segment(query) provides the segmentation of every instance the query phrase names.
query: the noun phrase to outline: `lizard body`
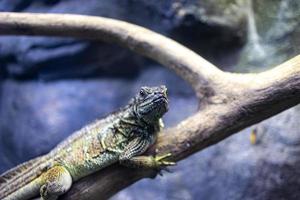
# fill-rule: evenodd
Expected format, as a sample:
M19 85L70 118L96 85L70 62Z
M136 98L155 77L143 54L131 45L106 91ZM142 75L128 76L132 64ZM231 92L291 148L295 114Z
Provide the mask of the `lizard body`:
M150 146L155 142L157 135L161 128L161 118L168 108L168 103L165 85L158 87L143 87L129 105L119 111L86 126L70 136L47 154L27 162L16 167L0 176L0 200L24 200L32 198L40 194L43 200L54 200L69 190L73 182L79 179L117 162L130 167L159 168L165 166L172 165L175 163L165 161L169 154L160 157L148 156L139 156Z

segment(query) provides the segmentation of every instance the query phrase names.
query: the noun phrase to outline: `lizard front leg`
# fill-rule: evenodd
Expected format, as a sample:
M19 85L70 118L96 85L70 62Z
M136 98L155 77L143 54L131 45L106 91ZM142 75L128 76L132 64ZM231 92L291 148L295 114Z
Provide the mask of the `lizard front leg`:
M175 165L175 162L170 162L165 160L171 156L171 154L170 153L160 156L136 156L145 152L151 144L150 140L138 138L137 138L128 144L128 145L120 156L120 162L121 164L129 167L138 168L149 168L160 169L164 167L171 166Z
M69 190L72 184L72 178L70 174L66 168L62 166L54 166L41 175L40 180L41 182L40 193L42 200L56 200L59 196L63 194Z

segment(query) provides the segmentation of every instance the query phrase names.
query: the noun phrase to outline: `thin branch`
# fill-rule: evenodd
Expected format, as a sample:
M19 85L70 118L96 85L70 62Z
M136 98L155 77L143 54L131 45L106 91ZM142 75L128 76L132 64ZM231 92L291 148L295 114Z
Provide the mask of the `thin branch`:
M99 17L86 16L66 14L50 14L16 13L6 13L4 12L0 14L0 35L34 35L57 36L64 36L100 40L106 42L112 42L123 46L137 53L152 59L173 70L191 84L195 91L205 92L206 89L211 90L209 83L213 83L215 78L222 73L219 69L192 51L174 41L154 32L139 26L117 20ZM199 94L199 96L205 96L205 94Z
M108 42L114 42L152 59L173 70L191 84L201 102L205 100L201 110L172 128L166 130L160 134L157 144L147 152L151 154L156 153L160 154L171 152L174 160L179 161L198 151L218 142L244 128L261 121L282 111L300 103L300 55L273 69L259 74L237 74L223 72L190 50L175 42L163 36L138 26L115 20L96 17L91 17L75 15L47 14L30 14L0 13L0 34L36 35L57 36L69 36L90 39L97 39ZM105 199L131 184L145 177L153 177L156 172L149 170L134 170L114 165L85 178L74 184L71 189L62 199Z

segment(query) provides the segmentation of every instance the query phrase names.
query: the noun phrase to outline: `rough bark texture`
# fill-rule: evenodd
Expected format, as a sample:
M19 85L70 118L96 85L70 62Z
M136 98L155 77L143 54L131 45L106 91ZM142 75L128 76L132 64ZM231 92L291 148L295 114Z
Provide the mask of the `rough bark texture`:
M181 160L198 151L218 142L240 130L263 120L297 104L300 102L300 55L271 70L256 74L238 74L223 72L203 58L172 40L141 27L115 20L98 17L91 17L75 15L43 14L32 14L0 13L0 34L25 35L69 36L88 39L94 39L116 43L152 59L173 70L191 85L199 99L200 111L183 121L176 126L161 132L157 144L147 152L160 154L171 152L175 161ZM83 179L76 183L72 188L62 199L106 199L122 189L142 178L155 176L155 172L148 170L133 170L115 165Z

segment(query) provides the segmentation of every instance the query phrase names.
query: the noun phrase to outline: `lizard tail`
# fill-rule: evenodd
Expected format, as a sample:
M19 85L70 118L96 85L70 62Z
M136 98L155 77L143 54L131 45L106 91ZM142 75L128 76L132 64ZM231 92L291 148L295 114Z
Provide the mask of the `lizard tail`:
M39 193L41 185L42 182L39 179L41 178L38 178L28 183L22 187L10 193L2 194L0 194L0 196L1 200L20 200L31 199L38 196Z
M27 185L31 182L37 177L48 167L47 164L49 162L45 162L48 158L48 156L42 156L35 158L17 166L0 175L0 199L3 199L9 195Z

